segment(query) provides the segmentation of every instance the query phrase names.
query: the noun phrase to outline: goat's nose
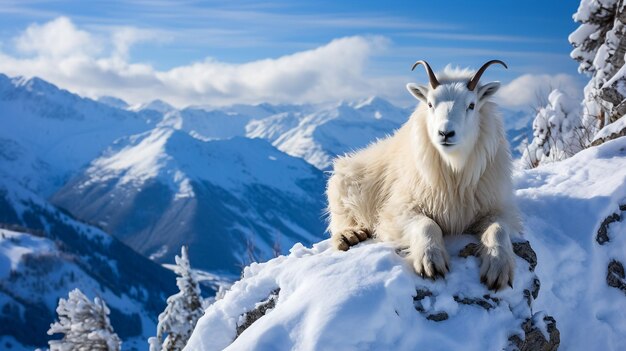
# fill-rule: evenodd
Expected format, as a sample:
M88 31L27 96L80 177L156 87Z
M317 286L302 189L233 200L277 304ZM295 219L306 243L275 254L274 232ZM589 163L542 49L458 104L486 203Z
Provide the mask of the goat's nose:
M441 136L445 139L451 138L454 137L455 133L454 131L441 131L441 130L438 132L440 136Z

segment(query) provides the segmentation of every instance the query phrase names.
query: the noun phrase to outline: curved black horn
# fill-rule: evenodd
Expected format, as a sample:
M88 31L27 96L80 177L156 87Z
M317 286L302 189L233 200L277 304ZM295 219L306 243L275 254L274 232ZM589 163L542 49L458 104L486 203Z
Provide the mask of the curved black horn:
M437 88L440 84L431 68L427 62L423 60L419 60L421 61L418 61L413 65L411 70L413 71L418 65L423 64L426 70L429 77L429 81L432 89L433 89Z
M470 80L467 85L467 88L471 91L473 91L477 85L482 75L487 68L491 65L497 63L502 65L506 68L508 69L508 67L503 61L499 60L491 60L483 64L483 65L474 75Z

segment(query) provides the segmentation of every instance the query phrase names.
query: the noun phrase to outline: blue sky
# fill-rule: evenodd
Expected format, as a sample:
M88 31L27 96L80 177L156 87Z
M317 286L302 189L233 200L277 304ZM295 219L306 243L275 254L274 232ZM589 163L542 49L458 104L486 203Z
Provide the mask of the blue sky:
M1 2L0 10L0 53L14 60L12 66L0 65L9 74L37 75L85 95L101 95L119 91L110 86L112 80L128 86L122 79L129 72L103 77L112 64L99 68L90 79L91 89L77 75L53 73L56 65L66 67L69 60L62 61L60 55L46 63L38 60L38 69L17 67L40 56L50 56L48 52L32 48L38 45L45 46L72 36L59 29L59 35L47 37L43 42L29 37L30 44L23 44L25 31L31 26L41 26L61 18L67 19L75 32L88 34L89 38L66 50L63 55L76 59L75 50L95 60L113 57L118 46L123 46L122 61L129 67L135 63L150 68L156 76L167 71L170 80L186 78L171 71L208 60L234 70L251 62L260 62L304 52L313 52L339 38L359 38L368 43L355 58L358 73L370 80L364 83L358 77L347 77L347 83L355 85L350 93L338 91L338 98L358 97L358 83L364 84L364 95L397 96L402 82L424 80L423 72L411 73L408 68L416 59L427 59L436 70L447 64L476 67L487 59L500 58L509 64L510 70L492 69L488 78L509 82L522 75L563 75L557 84L582 84L583 78L576 73L577 64L569 58L570 47L566 37L577 27L572 18L578 3L566 1L384 1L341 2L337 1L167 1L155 0L133 1L67 1L23 0ZM257 93L262 87L246 91L246 82L228 80L217 87L196 81L179 89L187 90L189 98L174 97L178 104L201 103L219 103L220 98L226 102L272 100L273 96ZM329 70L348 67L352 43L343 43L345 49L330 50L343 62L334 67L332 58L311 61L311 64L326 64ZM321 101L333 97L305 92L293 98L298 102ZM157 92L141 95L129 91L119 96L132 101L155 97ZM277 61L271 70L260 64L264 71L280 71L282 62ZM170 84L159 78L153 81L144 75L145 83ZM288 93L280 93L275 102L289 101ZM94 41L98 47L86 52L81 48ZM294 78L294 82L306 83L304 78L287 75L285 79ZM63 26L50 26L38 32L51 32ZM315 76L312 81L329 80ZM241 96L235 89L243 85ZM310 62L304 59L289 63ZM98 90L97 84L108 86ZM273 82L266 89L276 88ZM170 88L161 93L173 93ZM563 74L572 79L564 81Z

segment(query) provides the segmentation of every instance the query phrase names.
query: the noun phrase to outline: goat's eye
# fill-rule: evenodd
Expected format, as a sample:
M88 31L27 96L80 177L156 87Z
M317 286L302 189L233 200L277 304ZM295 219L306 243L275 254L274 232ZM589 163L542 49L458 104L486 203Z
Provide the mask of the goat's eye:
M431 108L433 107L431 103L432 102L428 102L428 107Z
M469 104L468 108L469 110L473 110L475 108L475 104L473 102Z

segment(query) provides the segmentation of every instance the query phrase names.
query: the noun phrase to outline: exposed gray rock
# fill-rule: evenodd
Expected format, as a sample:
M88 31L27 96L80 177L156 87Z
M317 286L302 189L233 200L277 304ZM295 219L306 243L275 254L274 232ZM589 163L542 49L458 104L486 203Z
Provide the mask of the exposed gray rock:
M556 322L553 317L547 316L542 319L546 324L547 331L550 338L547 340L542 332L538 327L534 325L531 319L526 320L522 325L522 328L524 332L524 340L518 335L512 335L509 339L514 350L525 351L553 351L558 349L560 342L560 333L556 326Z
M271 292L267 299L261 302L252 310L244 314L241 318L245 321L243 323L237 326L237 337L240 335L249 327L255 322L262 317L267 314L270 310L274 308L280 291L280 287Z
M430 314L426 317L429 321L430 320L438 322L446 320L449 318L448 314L445 312L438 312L440 313Z
M622 263L616 260L612 260L608 266L607 278L606 279L609 286L619 289L625 293L626 293L626 277L624 267Z
M598 229L596 237L596 241L601 245L602 245L609 241L610 239L608 235L608 226L612 223L617 222L621 220L620 216L618 213L614 213L609 216L605 218L601 224L599 229Z
M516 255L528 262L530 266L529 268L531 272L535 272L534 271L537 264L537 258L536 254L530 245L529 241L525 241L521 242L513 242L513 249Z
M459 303L467 305L476 305L481 307L487 310L494 308L493 304L488 301L490 300L496 302L496 305L499 300L488 295L484 295L483 298L466 298L468 297L460 298L459 296L455 296L453 297L456 302Z

